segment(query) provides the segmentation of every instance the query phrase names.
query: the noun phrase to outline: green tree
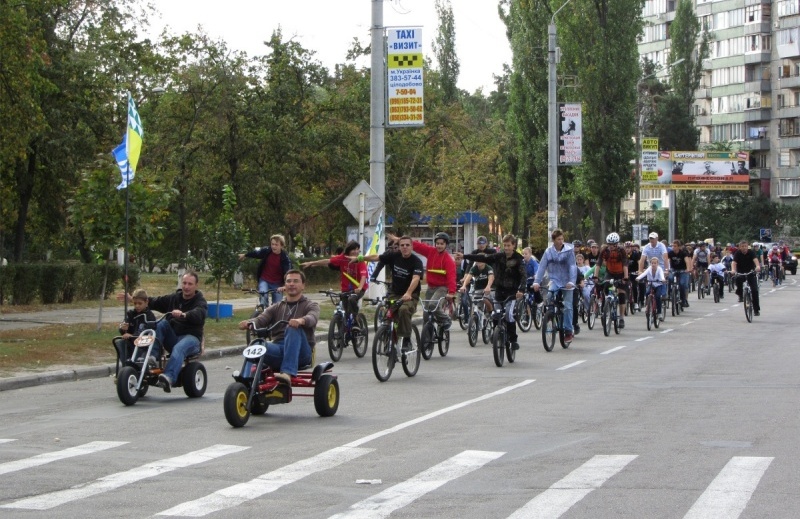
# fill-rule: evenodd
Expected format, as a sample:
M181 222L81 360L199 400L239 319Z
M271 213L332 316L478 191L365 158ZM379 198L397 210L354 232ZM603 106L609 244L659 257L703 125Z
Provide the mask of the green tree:
M460 94L457 85L460 69L460 65L455 46L455 21L450 0L436 0L435 6L439 23L436 37L433 43L433 51L439 66L439 74L441 88L443 95L443 100L447 105L457 100Z
M222 210L216 223L210 227L207 236L212 237L206 248L208 266L211 274L210 283L216 283L216 300L219 309L221 285L223 281L229 284L233 282L234 275L240 267L238 259L237 252L245 249L249 241L248 233L242 224L235 220L236 196L231 186L225 185L222 190ZM219 319L219 312L217 312L217 322Z

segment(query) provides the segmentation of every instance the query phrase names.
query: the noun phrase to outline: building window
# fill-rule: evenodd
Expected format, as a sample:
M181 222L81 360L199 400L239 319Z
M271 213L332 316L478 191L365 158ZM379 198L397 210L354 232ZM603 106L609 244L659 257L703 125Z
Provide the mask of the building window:
M778 167L787 167L791 165L790 163L791 155L789 150L785 149L780 151L778 158L779 162Z
M792 178L788 179L780 178L778 185L778 197L796 197L800 196L800 178Z

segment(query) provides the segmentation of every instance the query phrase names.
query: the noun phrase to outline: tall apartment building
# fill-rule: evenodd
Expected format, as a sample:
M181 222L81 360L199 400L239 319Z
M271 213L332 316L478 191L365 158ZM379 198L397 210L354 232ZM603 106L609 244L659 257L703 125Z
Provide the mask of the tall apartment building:
M735 0L695 0L695 13L702 26L712 34L709 58L703 61L703 75L694 106L701 144L730 140L750 153L751 193L768 195L772 200L783 203L800 203L800 0ZM669 35L678 0L646 0L643 15L646 25L639 49L640 55L665 66L671 42ZM652 210L654 205L661 207L666 201L665 193L643 191L641 210Z

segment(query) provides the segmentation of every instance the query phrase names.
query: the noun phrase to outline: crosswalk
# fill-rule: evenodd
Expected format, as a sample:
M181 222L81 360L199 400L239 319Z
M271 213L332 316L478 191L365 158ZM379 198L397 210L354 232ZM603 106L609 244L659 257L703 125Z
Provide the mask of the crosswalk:
M169 474L201 464L217 462L230 463L227 458L249 450L250 446L216 444L176 456L158 460L69 487L11 500L0 491L0 510L31 510L50 511L67 504L79 502L87 510L92 510L92 497L112 491L137 491L137 482L159 477L159 485L181 488L184 482L182 476ZM151 515L176 517L231 516L234 508L318 473L333 472L329 485L349 485L353 482L335 475L346 464L375 454L375 449L355 446L341 446L214 491L205 496L184 502L163 510L150 510ZM447 485L458 485L460 479L470 476L473 485L485 479L484 492L491 493L494 476L482 475L481 470L506 457L510 453L495 451L465 450L448 457L444 452L440 460L425 460L430 466L409 478L386 487L378 487L375 494L351 504L341 504L341 510L330 517L338 519L384 518ZM498 512L497 517L516 519L557 518L578 507L587 496L599 490L610 480L624 471L641 471L646 457L633 454L598 454L586 460L569 460L574 466L565 465L561 477L546 489L523 483L513 487L531 492L526 503ZM685 513L685 519L737 519L747 507L774 457L734 456L727 462ZM0 490L4 487L7 477L32 478L27 488L36 489L37 468L47 465L54 469L71 471L68 464L82 457L94 458L137 446L130 442L114 441L95 441L0 464ZM391 467L386 467L386 481L393 481L395 476ZM517 474L537 470L533 465L524 469L514 467ZM656 500L652 505L655 510L664 504ZM643 477L652 477L652 468L648 468ZM4 448L10 441L0 442L0 455ZM474 495L475 500L485 499L488 495ZM431 511L430 516L439 515L438 511Z

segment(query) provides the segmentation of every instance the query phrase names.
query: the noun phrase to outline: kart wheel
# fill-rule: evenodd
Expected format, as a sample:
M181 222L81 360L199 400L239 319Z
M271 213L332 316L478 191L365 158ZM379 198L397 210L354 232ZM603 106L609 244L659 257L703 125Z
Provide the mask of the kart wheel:
M329 326L328 337L328 348L331 361L338 362L341 358L344 346L343 323L342 315L338 313L333 316Z
M183 369L181 374L183 389L186 395L190 398L198 398L203 396L207 387L207 373L205 367L200 362L189 362Z
M236 382L229 385L225 392L223 401L225 417L230 425L237 428L242 427L246 424L251 414L247 406L248 400L248 391L244 384Z
M379 381L384 382L390 378L395 362L395 355L391 343L391 338L388 325L381 325L375 335L372 348L372 361L374 374Z
M555 315L552 311L548 311L543 318L541 332L544 349L548 352L552 351L555 344L556 336L558 333L558 328Z
M374 331L377 332L378 328L383 324L387 310L386 304L380 303L377 307L375 311L374 320Z
M140 395L137 389L138 381L138 373L132 366L124 366L120 371L117 380L117 393L120 400L124 405L129 406L134 405L137 401Z
M497 367L502 367L504 363L504 351L506 339L506 331L505 322L499 322L495 327L493 334L492 340L494 361Z
M416 326L412 324L412 347L411 351L405 353L401 358L402 366L403 370L408 377L413 377L417 372L421 361L420 354L420 339L419 332Z
M149 388L149 386L146 381L143 381L142 386L139 390L138 395L139 399L140 398L144 397L147 393Z
M363 358L367 352L368 342L368 325L367 320L364 314L359 313L357 317L357 322L359 329L359 333L353 333L352 342L355 355L359 358Z
M517 318L517 324L520 330L524 332L529 332L533 323L533 311L530 305L529 305L524 300L520 302L520 307L519 314Z
M421 337L420 350L423 359L430 360L434 348L433 325L429 323L423 326L423 329Z
M468 324L467 333L468 341L471 347L475 347L477 345L479 330L479 324L478 317L474 312L470 317Z
M254 396L251 405L251 415L264 415L267 411L269 406L264 395L258 394Z
M444 331L441 331L438 340L438 349L441 357L445 357L449 351L450 339L450 333L449 329Z
M315 409L319 416L328 417L335 415L338 408L340 398L339 385L337 379L333 376L329 374L324 374L317 380L314 390L314 401Z

